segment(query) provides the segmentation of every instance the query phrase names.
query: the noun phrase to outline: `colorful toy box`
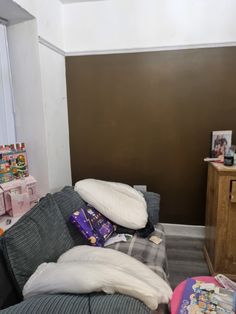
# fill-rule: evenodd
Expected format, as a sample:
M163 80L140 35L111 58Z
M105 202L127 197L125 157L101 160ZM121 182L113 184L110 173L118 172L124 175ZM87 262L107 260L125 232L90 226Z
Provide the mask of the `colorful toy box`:
M26 212L35 205L38 199L37 186L37 182L32 176L28 176L28 177L1 184L0 185L0 192L1 190L0 196L3 195L5 208L5 212L11 216L15 217L20 216Z
M15 179L26 177L29 175L28 168L28 163L26 153L25 144L23 143L15 143L17 144L4 145L0 146L0 183L3 183L11 181Z
M70 216L70 220L79 230L90 243L93 246L98 246L103 247L106 240L111 236L114 231L114 228L111 222L94 208L90 206L85 207L87 208L82 208L76 211Z

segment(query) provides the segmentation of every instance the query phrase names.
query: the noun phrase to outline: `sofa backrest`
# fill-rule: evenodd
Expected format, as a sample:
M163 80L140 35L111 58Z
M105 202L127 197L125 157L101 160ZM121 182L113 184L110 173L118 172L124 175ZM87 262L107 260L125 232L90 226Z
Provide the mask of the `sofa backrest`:
M3 309L12 305L13 305L21 300L21 299L17 291L9 273L6 264L2 249L2 242L0 238L0 309Z
M72 246L82 244L87 244L87 242L73 225L69 221L70 214L75 210L86 205L72 186L67 186L60 191L52 195L48 194L46 197L41 199L39 203L30 211L26 214L0 238L0 309L10 306L21 300L22 297L21 290L23 284L40 263L46 261L55 261L59 252L64 254L64 250L68 249ZM67 241L63 245L62 253L58 248L50 248L52 234L55 234L54 228L61 234L60 224L63 224L64 235L66 235ZM8 250L12 251L11 246L18 245L14 239L18 232L20 233L19 242L23 241L14 253L13 261L8 254ZM37 240L34 239L33 225L39 228L38 220L43 222L41 230L36 234L45 233L45 237L39 236ZM31 256L28 260L28 264L26 269L21 269L22 258L25 259L29 257L24 254L28 251L31 252ZM32 247L32 241L36 243L36 247ZM69 234L65 231L68 227ZM29 231L26 235L25 229ZM47 245L42 244L44 240ZM59 218L59 225L56 223ZM52 213L56 212L56 216ZM29 228L25 228L29 224ZM38 210L41 212L37 214Z
M63 217L74 243L74 245L77 245L88 244L88 242L78 230L69 220L70 215L75 211L81 208L85 208L86 204L82 199L78 193L70 186L66 186L60 191L53 194L53 198L57 204Z
M74 242L70 235L62 215L52 195L48 194L32 209L22 217L9 229L5 233L2 239L3 253L9 270L20 294L25 283L31 275L42 262L55 262L62 253L74 246Z
M145 200L147 204L147 208L149 220L153 225L156 225L159 221L160 203L160 196L158 193L152 192L142 192L144 196Z

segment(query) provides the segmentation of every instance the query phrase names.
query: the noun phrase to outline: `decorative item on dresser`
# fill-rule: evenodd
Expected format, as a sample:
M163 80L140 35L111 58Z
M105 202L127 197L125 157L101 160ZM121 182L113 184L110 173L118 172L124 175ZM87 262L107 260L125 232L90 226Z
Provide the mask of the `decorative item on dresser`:
M204 250L210 272L214 275L215 274L220 273L224 274L230 278L236 280L236 206L236 166L227 167L220 163L208 163L208 179L207 190L206 213L206 237Z

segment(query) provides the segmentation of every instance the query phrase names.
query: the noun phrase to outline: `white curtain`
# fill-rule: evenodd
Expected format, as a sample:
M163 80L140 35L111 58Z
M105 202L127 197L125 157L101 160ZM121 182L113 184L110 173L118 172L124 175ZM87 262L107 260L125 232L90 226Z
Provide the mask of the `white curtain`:
M14 115L13 100L12 87L10 67L9 57L8 50L7 37L6 26L0 23L0 145L4 144L8 144L15 143L16 139L15 130L15 124Z

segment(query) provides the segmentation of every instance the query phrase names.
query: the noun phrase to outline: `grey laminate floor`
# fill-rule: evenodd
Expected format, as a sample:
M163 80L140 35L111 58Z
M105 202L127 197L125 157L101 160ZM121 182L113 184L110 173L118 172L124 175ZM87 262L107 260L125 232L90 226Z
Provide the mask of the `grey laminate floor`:
M204 257L203 250L203 239L199 239L188 237L170 236L166 236L167 258L168 258L169 274L170 275L169 280L172 288L175 288L177 284L189 277L198 276L209 275L209 271Z

